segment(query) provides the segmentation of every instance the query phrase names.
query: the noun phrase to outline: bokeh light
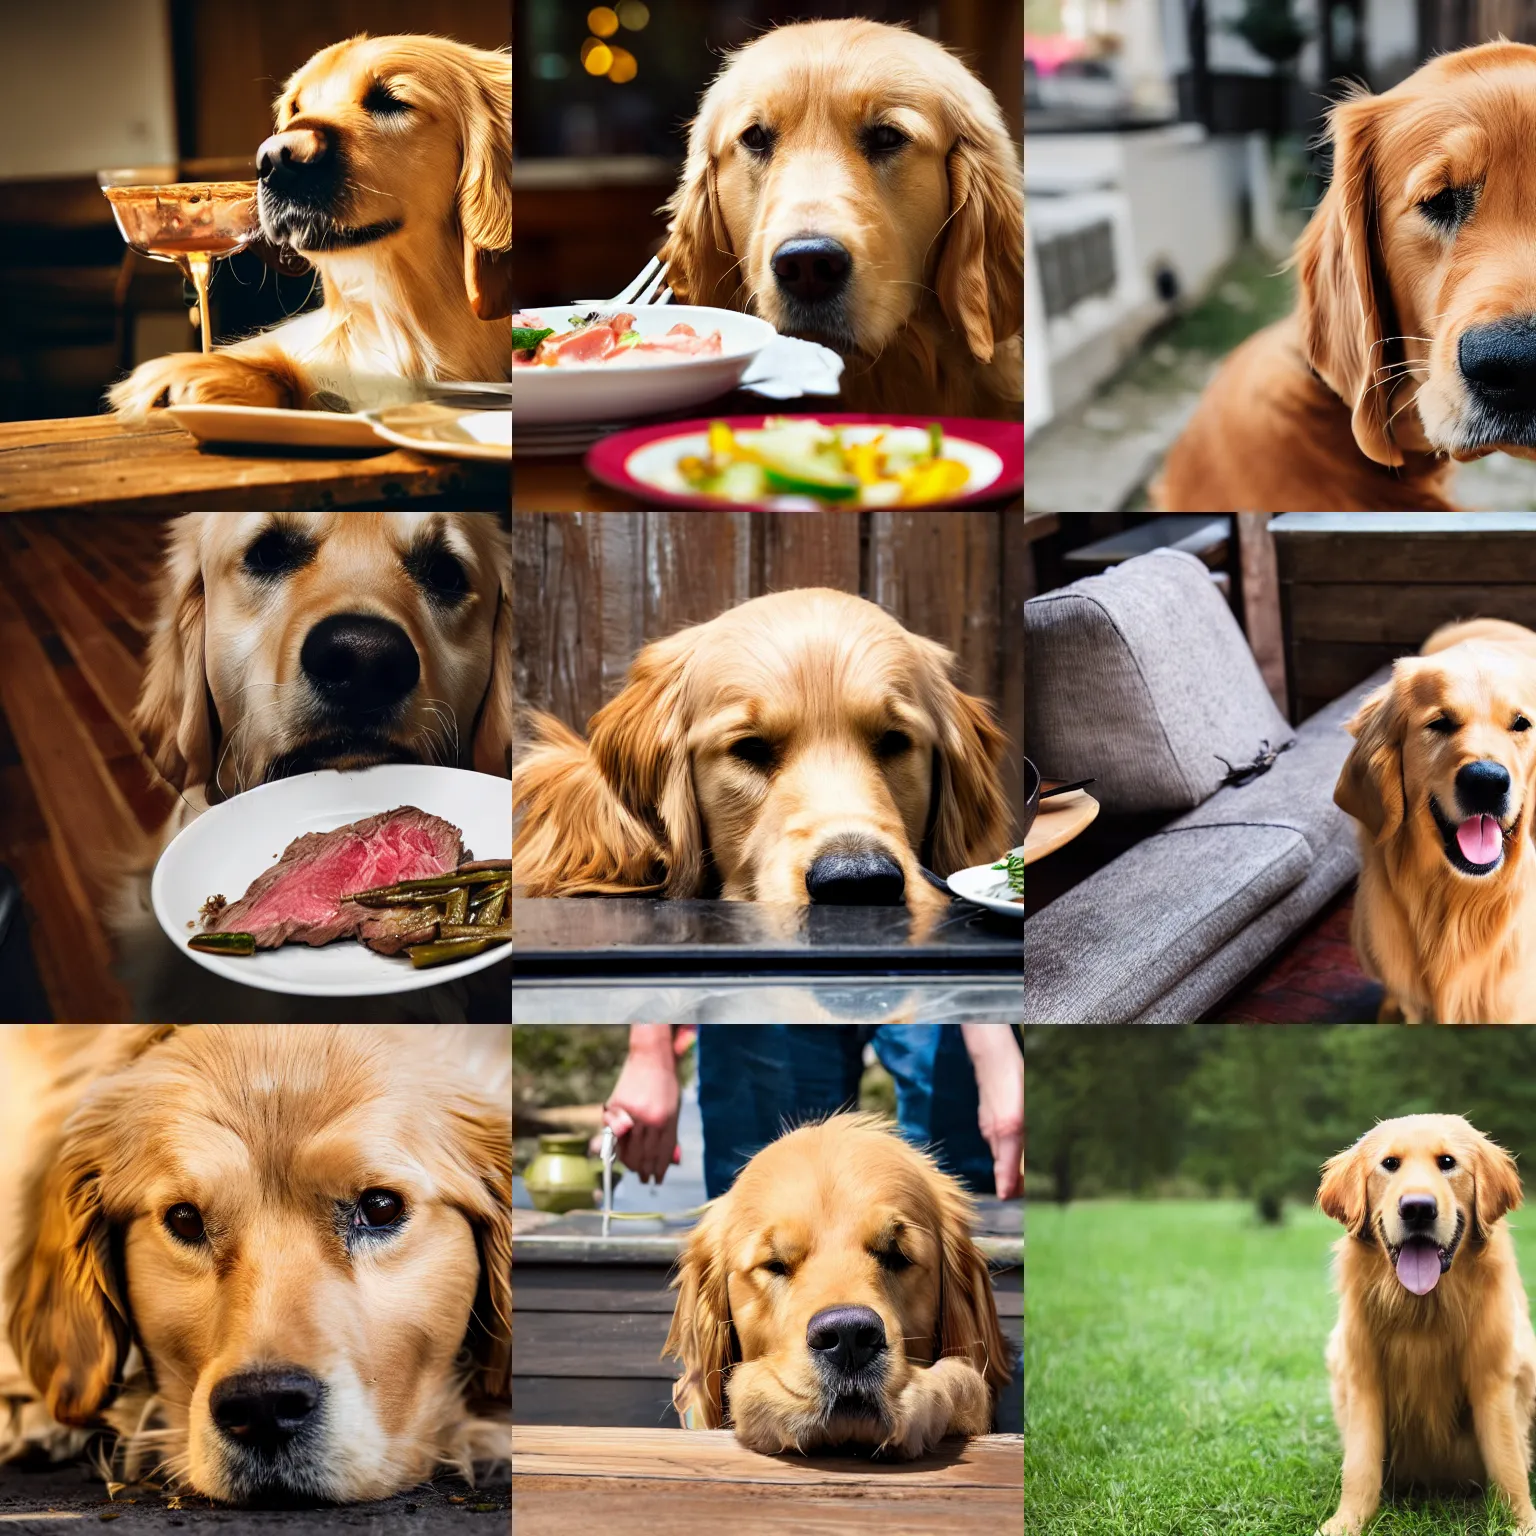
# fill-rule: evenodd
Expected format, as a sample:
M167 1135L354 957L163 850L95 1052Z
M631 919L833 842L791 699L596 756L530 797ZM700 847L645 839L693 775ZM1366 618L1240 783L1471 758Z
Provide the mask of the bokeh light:
M614 55L607 45L590 37L582 47L582 62L587 73L594 76L605 76L613 64Z
M607 71L608 78L611 82L620 84L629 82L635 78L638 72L638 65L634 55L624 48L615 46L612 50L612 63Z
M622 0L617 9L617 19L625 29L636 31L643 30L650 20L649 8L639 0Z
M608 6L598 6L589 11L586 18L588 29L599 38L609 38L618 30L621 16Z

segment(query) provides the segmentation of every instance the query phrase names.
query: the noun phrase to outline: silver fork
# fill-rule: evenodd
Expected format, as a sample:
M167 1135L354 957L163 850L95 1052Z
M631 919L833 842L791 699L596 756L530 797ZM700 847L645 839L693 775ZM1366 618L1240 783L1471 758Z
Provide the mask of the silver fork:
M657 305L672 303L673 298L671 290L665 283L667 264L658 257L653 257L639 274L608 302L618 307Z

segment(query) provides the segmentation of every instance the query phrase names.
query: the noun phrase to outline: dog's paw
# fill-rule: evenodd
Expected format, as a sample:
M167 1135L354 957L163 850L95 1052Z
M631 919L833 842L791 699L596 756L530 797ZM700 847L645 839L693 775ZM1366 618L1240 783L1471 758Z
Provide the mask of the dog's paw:
M933 1449L945 1436L950 1426L950 1405L943 1394L934 1391L919 1379L914 1379L903 1390L897 1401L892 1434L881 1447L883 1451L900 1459L915 1459Z
M1363 1524L1360 1520L1341 1512L1336 1514L1319 1527L1319 1536L1358 1536Z
M109 403L125 419L142 420L158 407L197 403L289 408L301 405L291 385L268 368L227 352L170 354L144 363L109 390Z

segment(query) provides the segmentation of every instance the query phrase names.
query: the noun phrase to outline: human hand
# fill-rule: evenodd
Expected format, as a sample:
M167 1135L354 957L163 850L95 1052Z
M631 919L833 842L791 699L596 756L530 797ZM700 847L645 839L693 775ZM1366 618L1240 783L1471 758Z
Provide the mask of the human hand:
M604 1125L613 1129L618 1139L617 1153L624 1166L644 1182L662 1182L668 1167L682 1160L676 1138L680 1096L669 1025L637 1025L631 1027L628 1057L603 1110Z
M1015 1198L1022 1190L1021 1168L1024 1131L1024 1060L1012 1030L1004 1025L969 1024L960 1026L978 1083L978 1125L993 1154L997 1197L1004 1199Z

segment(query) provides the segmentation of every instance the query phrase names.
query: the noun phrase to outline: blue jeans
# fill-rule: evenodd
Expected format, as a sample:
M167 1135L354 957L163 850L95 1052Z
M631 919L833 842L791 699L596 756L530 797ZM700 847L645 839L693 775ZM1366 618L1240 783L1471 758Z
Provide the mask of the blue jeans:
M940 1165L976 1194L995 1194L992 1153L977 1128L978 1089L959 1025L704 1025L697 1034L698 1089L703 1127L706 1190L712 1199L726 1192L741 1167L761 1148L804 1121L856 1106L864 1045L872 1042L878 1059L896 1083L897 1127L904 1139L933 1153Z

